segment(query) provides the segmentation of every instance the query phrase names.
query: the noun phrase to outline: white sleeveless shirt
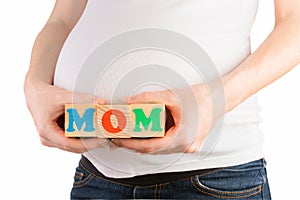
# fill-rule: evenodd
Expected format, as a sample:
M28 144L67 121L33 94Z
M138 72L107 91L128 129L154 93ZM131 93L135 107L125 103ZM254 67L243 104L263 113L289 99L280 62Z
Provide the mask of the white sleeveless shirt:
M78 88L76 84L82 67L94 50L113 37L126 32L146 28L162 29L177 32L189 38L201 46L211 59L221 75L227 74L247 58L251 52L250 45L250 30L255 18L258 4L258 0L89 0L82 16L64 44L57 63L54 81L55 85L69 90L90 93L102 98L109 99L115 83L128 71L138 65L155 64L169 65L174 70L183 76L188 78L191 84L201 82L192 70L185 68L186 64L179 59L171 56L166 53L148 50L133 53L120 59L112 64L111 71L106 71L103 78L96 83L103 87L96 87L93 91L87 86L91 83L86 79L87 88L84 84ZM198 153L185 154L181 153L166 155L144 155L122 148L111 151L107 148L102 148L91 151L84 154L95 166L103 174L110 177L120 178L152 173L181 171L230 166L245 163L263 157L262 147L263 137L258 125L261 120L258 114L259 110L255 94L226 115L220 136L211 150L205 157L200 158ZM144 87L141 91L161 89L154 87ZM101 68L106 66L97 66Z

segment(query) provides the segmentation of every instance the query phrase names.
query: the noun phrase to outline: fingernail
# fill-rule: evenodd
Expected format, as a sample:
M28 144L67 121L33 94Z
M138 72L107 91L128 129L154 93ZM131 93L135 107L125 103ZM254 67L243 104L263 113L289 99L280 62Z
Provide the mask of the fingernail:
M130 98L128 97L124 97L124 102L129 103Z
M99 104L103 104L105 101L106 100L102 99L97 98L96 97L95 102Z
M120 147L118 147L115 145L111 143L110 142L109 147L110 151L113 151L119 148Z
M119 145L121 143L116 139L111 139L111 142L116 145Z

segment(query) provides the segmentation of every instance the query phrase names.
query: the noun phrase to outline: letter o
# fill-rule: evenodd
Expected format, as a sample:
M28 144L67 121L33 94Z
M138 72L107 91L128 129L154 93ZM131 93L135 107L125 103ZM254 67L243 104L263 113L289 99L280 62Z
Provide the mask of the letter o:
M110 133L116 133L120 132L126 127L126 123L127 123L125 115L120 110L112 109L114 110L110 110L104 113L102 117L102 125L105 130ZM112 115L116 116L118 124L118 126L117 127L113 127L112 122L111 124L111 119L110 119Z

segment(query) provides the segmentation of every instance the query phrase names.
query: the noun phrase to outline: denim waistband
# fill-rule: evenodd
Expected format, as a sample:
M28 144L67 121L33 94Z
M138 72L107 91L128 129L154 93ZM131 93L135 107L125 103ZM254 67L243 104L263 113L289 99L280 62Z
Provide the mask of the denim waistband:
M104 179L120 183L126 184L143 186L152 185L169 182L176 181L182 179L190 178L191 176L204 174L217 169L219 168L205 169L189 171L177 172L157 173L153 174L141 175L129 178L115 178L107 177L99 171L96 168L86 157L82 155L82 157L80 161L81 166L83 167L89 172L95 175Z

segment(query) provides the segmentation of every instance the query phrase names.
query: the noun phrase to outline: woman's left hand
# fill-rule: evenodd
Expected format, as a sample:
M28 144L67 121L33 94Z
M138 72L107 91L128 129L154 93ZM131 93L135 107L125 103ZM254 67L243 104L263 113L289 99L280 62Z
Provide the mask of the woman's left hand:
M157 103L164 104L170 112L174 121L174 125L166 132L164 137L160 138L140 139L113 139L112 143L118 147L126 148L137 151L141 153L161 154L176 153L182 152L189 153L196 152L199 148L209 131L211 127L213 117L211 96L207 87L203 84L199 85L196 85L189 88L182 89L157 91L153 92L146 92L130 97L128 102L129 104L140 103Z

